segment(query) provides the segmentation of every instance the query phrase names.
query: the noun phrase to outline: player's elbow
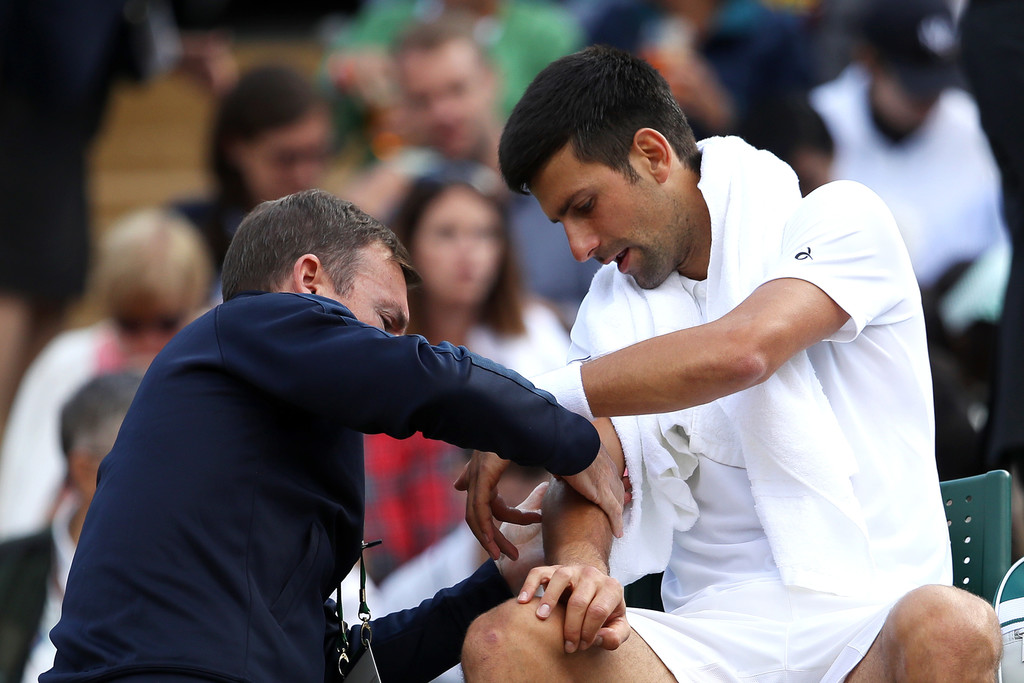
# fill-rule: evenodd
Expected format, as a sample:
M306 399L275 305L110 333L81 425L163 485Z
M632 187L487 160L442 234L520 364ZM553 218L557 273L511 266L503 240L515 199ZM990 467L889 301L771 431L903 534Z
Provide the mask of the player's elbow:
M768 379L777 367L773 363L770 355L762 349L756 346L748 344L739 344L730 355L729 373L737 390L741 390L758 384Z
M787 343L790 333L779 321L760 321L754 329L749 325L728 329L723 337L728 341L720 347L724 350L723 356L727 359L730 374L736 391L757 385L767 380L788 360L788 347Z

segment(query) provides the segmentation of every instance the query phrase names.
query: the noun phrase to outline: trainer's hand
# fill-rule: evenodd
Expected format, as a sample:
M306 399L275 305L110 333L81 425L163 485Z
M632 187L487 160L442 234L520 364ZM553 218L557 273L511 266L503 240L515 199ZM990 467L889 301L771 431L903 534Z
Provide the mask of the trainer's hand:
M619 582L591 565L555 565L538 567L530 572L517 599L521 603L528 603L542 585L545 589L536 613L539 619L546 619L560 600L566 598L564 629L565 651L570 654L578 649L585 650L594 645L607 650L614 650L627 640L631 630L627 622L623 588Z
M581 495L601 508L607 517L614 535L621 538L623 534L623 522L622 517L625 491L623 476L602 442L597 456L591 465L576 475L560 477Z
M455 483L455 489L467 492L466 509L466 520L477 539L493 560L498 560L502 553L515 561L519 556L518 548L499 529L494 520L522 525L536 523L542 519L539 511L522 510L509 505L497 492L496 487L509 462L490 452L475 451Z

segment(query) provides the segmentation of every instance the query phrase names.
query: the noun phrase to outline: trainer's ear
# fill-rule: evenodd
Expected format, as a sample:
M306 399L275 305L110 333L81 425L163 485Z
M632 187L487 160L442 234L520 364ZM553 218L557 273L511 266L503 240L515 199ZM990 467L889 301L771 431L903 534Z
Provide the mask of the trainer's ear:
M635 168L641 173L645 171L651 174L659 182L664 182L668 179L673 156L673 152L670 142L659 132L651 128L640 128L634 135L631 151Z
M285 291L297 293L311 293L316 294L323 281L325 271L318 257L313 254L304 254L298 258L294 264L289 280L285 286Z

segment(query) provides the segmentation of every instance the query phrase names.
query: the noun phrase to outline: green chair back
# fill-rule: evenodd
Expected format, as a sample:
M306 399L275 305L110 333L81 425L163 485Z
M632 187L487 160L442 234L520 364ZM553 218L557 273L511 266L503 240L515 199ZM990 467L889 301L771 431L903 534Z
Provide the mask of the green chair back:
M992 602L1004 575L1010 566L1010 474L1003 470L995 470L981 475L946 481L940 483L951 544L953 561L953 584Z

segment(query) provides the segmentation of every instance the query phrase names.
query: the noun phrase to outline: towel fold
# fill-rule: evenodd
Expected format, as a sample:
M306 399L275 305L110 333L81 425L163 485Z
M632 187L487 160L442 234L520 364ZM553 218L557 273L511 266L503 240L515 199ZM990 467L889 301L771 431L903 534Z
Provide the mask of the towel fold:
M700 513L685 481L695 469L698 453L727 464L745 464L758 513L784 584L844 595L860 594L872 584L874 572L865 521L849 477L856 473L856 461L805 352L800 352L761 384L705 405L660 415L614 418L633 486L633 501L627 512L624 537L614 542L610 562L612 575L624 583L665 568L671 553L674 532L689 529ZM732 310L769 277L767 270L781 249L783 228L801 199L794 172L771 154L756 150L737 138L713 138L700 142L703 155L699 188L707 201L712 223L712 248L707 281L707 322L715 320ZM569 357L598 356L651 337L702 323L699 306L676 273L656 289L644 290L609 264L598 272L578 315Z

